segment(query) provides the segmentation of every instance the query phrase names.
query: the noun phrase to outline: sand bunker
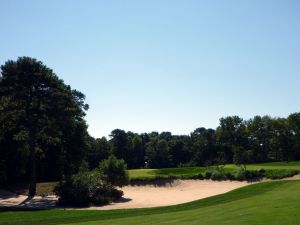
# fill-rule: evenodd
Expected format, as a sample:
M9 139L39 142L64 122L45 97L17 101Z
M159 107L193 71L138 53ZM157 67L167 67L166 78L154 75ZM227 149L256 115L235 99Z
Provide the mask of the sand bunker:
M96 209L107 210L111 209L138 208L144 208L161 206L174 205L188 202L220 194L225 193L234 189L248 185L250 184L246 182L230 181L224 181L196 180L176 180L170 183L162 184L151 184L143 185L127 186L123 188L124 194L123 199L119 202L104 206L100 207L90 207L90 209Z
M102 210L134 208L144 208L161 206L174 205L188 202L216 195L228 192L228 191L251 184L247 182L231 181L192 180L175 180L171 181L158 181L150 184L140 183L133 185L123 187L124 195L120 201L105 206L84 208L81 209ZM22 208L50 208L55 206L57 199L55 196L51 196L43 197L37 196L33 198L27 198L27 196L13 194L5 191L0 191L0 206L16 206Z

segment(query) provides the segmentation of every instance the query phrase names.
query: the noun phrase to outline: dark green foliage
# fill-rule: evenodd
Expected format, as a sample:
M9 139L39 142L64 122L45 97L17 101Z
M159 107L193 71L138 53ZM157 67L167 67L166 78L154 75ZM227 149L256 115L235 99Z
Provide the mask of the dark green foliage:
M29 195L35 195L35 190L36 182L39 177L44 176L48 179L56 179L63 173L70 173L74 172L84 157L84 152L86 148L87 126L83 118L88 107L84 102L85 96L77 90L73 90L55 75L51 69L47 67L41 62L29 57L21 57L16 61L8 61L1 66L0 89L0 133L1 159L5 159L4 169L7 179L12 179L12 182L19 181L23 179L30 181L30 188Z
M206 179L210 179L212 175L213 171L212 170L209 170L205 171L203 178L204 177Z
M129 159L129 153L128 148L129 146L128 135L124 130L116 129L112 131L110 135L111 139L110 141L112 152L116 157L120 159L124 159L127 162Z
M231 173L231 175L228 174L228 178L230 176L232 180L237 180L241 181L246 180L250 181L253 180L258 180L264 177L264 172L257 170L247 170L241 169L237 171Z
M127 164L129 169L136 168L160 168L190 166L205 166L222 165L234 162L242 167L248 163L278 161L292 161L300 159L300 127L300 113L296 113L290 115L287 119L281 118L274 118L267 116L255 116L253 119L245 120L237 116L224 117L220 119L220 124L216 130L203 128L198 128L189 135L173 135L169 132L164 132L160 133L156 132L138 134L118 129L114 130L111 135L112 139L109 141L111 152L118 158L123 158Z
M101 161L108 158L111 154L111 150L110 145L108 141L105 137L94 139L96 138L90 137L89 138L89 150L87 154L87 159L90 169L94 169L97 167L98 167L100 161Z
M216 169L210 169L206 171L203 176L205 179L220 180L237 180L242 181L246 180L250 181L253 180L258 180L264 177L264 171L260 170L248 170L242 169L238 170L234 170Z
M248 151L242 146L233 146L233 152L234 154L233 161L236 165L244 167L245 170L246 168L246 164L250 162L250 151Z
M170 166L171 164L171 160L169 150L168 142L164 139L153 138L147 143L146 150L146 156L145 154L146 161L148 166L152 168L165 168Z
M105 204L120 198L122 197L123 193L122 191L116 189L115 186L122 186L128 183L129 178L128 173L126 169L126 165L123 160L118 160L115 156L111 156L107 159L100 162L99 168L89 172L88 165L84 162L80 168L79 173L71 176L67 176L66 178L61 181L55 189L55 193L60 197L59 200L60 204L65 205L73 205L77 206L86 205L92 204L97 205Z
M268 170L266 171L265 172L265 177L271 179L283 179L281 178L291 177L298 174L300 172L296 170Z
M99 166L99 170L103 175L108 182L115 186L123 186L128 183L129 179L129 177L128 173L126 169L126 165L123 159L120 160L118 159L114 156L110 156L109 158L100 162Z
M213 180L226 180L227 178L227 173L226 175L225 171L219 170L214 170L214 172L213 170L210 178Z
M112 201L120 198L123 194L123 192L116 189L114 187L111 183L107 181L105 177L99 171L95 170L96 171L90 171L80 172L64 179L59 183L55 189L55 194L59 196L59 204L64 205L84 206L92 204L97 205L107 204Z

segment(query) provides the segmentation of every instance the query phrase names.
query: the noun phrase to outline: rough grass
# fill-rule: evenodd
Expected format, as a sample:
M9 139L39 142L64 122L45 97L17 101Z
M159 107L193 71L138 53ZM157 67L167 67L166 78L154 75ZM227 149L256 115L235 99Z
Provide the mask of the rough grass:
M13 225L41 224L45 225L50 224L61 224L104 225L117 224L127 225L140 224L182 224L191 225L196 224L223 225L264 225L268 224L277 225L286 225L299 224L300 218L299 209L300 211L300 181L274 181L270 182L260 183L241 188L228 193L188 203L175 206L164 207L145 209L136 209L105 211L46 210L36 211L14 211L0 212L0 225Z

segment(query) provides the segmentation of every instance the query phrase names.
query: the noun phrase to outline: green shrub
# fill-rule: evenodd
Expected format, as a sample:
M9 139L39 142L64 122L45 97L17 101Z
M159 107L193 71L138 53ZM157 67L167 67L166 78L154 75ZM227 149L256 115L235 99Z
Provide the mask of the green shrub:
M234 172L228 171L226 173L225 171L226 177L228 180L236 180L235 177L235 176Z
M283 170L276 169L272 170L267 170L265 173L265 177L271 179L280 179L288 177L291 177L299 173L299 171L295 170Z
M237 180L241 181L246 180L255 180L260 179L263 177L264 173L263 171L257 171L259 170L252 171L244 170L244 169L232 171L225 170L221 168L222 169L219 168L215 169L211 169L206 171L203 176L205 179L220 180Z
M112 184L112 185L121 187L122 186L126 185L129 181L129 177L128 172L126 167L127 167L123 159L120 160L118 159L114 156L110 156L108 159L101 161L98 168L100 171L104 176L106 180Z
M237 170L236 172L235 170L232 174L233 176L233 180L236 180L241 181L246 180L245 171L246 170Z
M86 171L71 176L64 179L56 186L54 190L55 194L59 196L59 204L64 205L68 205L83 206L92 204L96 205L100 205L108 203L119 198L123 195L123 192L115 189L113 185L107 181L103 175L98 171L94 171L90 172Z
M209 170L205 171L205 172L203 176L205 179L211 179L211 178L213 171L212 170Z
M260 171L258 172L264 175L266 171L264 170L266 169L261 168L257 171Z
M185 174L178 177L177 175L174 179L178 178L183 179L203 179L204 178L202 174L200 173L196 174Z
M226 173L222 170L213 170L211 174L211 179L214 180L226 180L227 178Z
M120 198L122 197L123 193L122 191L116 189L115 186L122 186L128 183L129 178L128 173L126 169L126 165L123 160L118 160L116 157L112 156L106 160L102 161L99 166L99 168L93 171L89 171L87 167L83 165L79 173L66 178L59 182L55 189L55 194L59 196L59 203L63 205L72 205L79 206L88 205L92 204L97 205L105 204Z
M204 179L204 176L200 173L198 174L196 174L193 179Z
M241 181L246 180L257 180L261 179L264 175L264 171L260 170L246 170L242 169L237 171L236 171L232 173L232 180L237 180Z

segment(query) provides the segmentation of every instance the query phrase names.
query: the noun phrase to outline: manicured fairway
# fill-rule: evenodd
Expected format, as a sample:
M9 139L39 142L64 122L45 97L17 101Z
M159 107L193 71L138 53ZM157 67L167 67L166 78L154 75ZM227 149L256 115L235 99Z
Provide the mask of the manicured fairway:
M128 225L137 224L196 224L221 225L219 224L238 225L249 224L264 225L268 224L283 225L299 224L300 218L300 181L274 181L270 182L262 183L252 185L221 195L181 205L148 209L119 210L111 211L75 211L53 210L18 212L0 212L0 225L13 224L79 224L92 225L101 224L105 225L116 224Z
M182 168L174 168L154 169L139 169L129 170L129 175L132 180L138 179L145 180L150 180L154 178L162 178L172 176L176 177L181 176L187 176L202 173L208 168L204 167L184 167Z

